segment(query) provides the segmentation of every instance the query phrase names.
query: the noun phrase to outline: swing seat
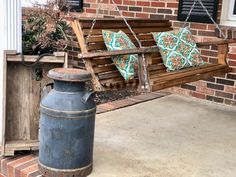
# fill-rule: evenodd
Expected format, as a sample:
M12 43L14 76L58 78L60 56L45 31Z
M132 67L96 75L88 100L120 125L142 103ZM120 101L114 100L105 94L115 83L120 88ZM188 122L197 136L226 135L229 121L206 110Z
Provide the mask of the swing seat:
M127 34L136 46L138 45L131 32L127 27L125 23L122 19L98 19L95 25L87 44L85 44L85 40L90 31L93 19L79 19L71 22L71 25L77 37L81 51L81 54L78 55L78 60L85 60L85 67L92 75L93 88L97 91L103 91L116 88L135 87L143 88L145 80L143 77L143 71L141 70L137 76L128 81L124 80L111 59L112 56L131 54L139 54L140 61L144 54L146 62L149 88L148 91L155 91L175 86L182 84L204 79L208 79L213 76L221 76L228 72L232 71L227 64L226 59L228 51L228 44L236 41L232 40L220 40L212 42L207 42L197 43L199 48L210 49L210 46L214 45L218 47L218 62L213 64L210 63L199 67L194 67L172 72L167 72L160 55L159 51L153 38L151 32L160 32L172 30L171 23L167 20L139 19L128 19L127 21L141 42L143 48L132 49L120 51L108 51L104 43L102 35L102 30L109 30L118 32L120 29Z

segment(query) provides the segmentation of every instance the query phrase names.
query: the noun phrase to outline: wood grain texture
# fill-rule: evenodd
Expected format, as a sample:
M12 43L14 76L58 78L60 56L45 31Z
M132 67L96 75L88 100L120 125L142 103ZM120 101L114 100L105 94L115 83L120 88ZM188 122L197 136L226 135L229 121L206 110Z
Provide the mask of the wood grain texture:
M42 68L42 80L38 81L36 79L35 71L35 67L27 67L22 64L19 60L19 56L15 55L15 60L13 52L12 54L7 55L5 65L7 70L5 80L6 78L6 105L5 109L6 115L3 119L4 127L5 128L4 135L4 140L2 144L4 148L1 155L14 155L14 152L18 150L29 150L36 147L31 144L37 142L38 142L39 118L39 107L41 99L41 93L44 86L48 83L54 82L46 76L49 70L58 67L63 67L65 61L64 57L59 56L54 58L46 57L42 60L46 62L41 64L37 66L37 68ZM58 63L54 62L55 59Z
M86 41L82 32L81 25L80 23L79 23L75 20L71 22L71 26L75 33L78 40L80 49L81 49L82 53L87 53L88 51L86 43ZM103 89L102 85L100 83L96 74L94 73L92 61L89 58L87 61L86 59L85 66L87 71L91 73L92 77L92 81L94 90L97 90L102 91Z
M226 72L230 69L226 64L225 60L228 52L228 43L236 43L236 39L228 40L221 40L206 42L199 42L197 45L205 48L212 45L217 45L219 50L218 57L218 63L222 65L210 65L188 69L180 70L182 71L167 73L158 49L151 33L156 32L168 31L172 30L171 23L167 20L134 19L128 19L128 22L141 42L143 48L139 48L135 39L131 32L126 26L126 25L122 19L97 19L96 23L87 44L80 42L80 45L85 48L84 52L78 55L78 60L82 59L89 63L86 67L87 70L93 72L97 80L101 85L97 83L95 84L101 86L105 90L114 88L118 85L121 87L129 85L124 80L113 63L111 57L119 55L141 54L145 54L147 68L150 85L154 89L160 89L174 86L180 83L184 83L198 80L204 78L210 77L216 74ZM119 51L107 51L102 35L102 30L107 30L116 31L123 30L137 47L136 49L132 49ZM93 19L78 19L78 28L74 31L77 33L78 41L82 41L86 39L89 33ZM136 78L130 81L132 86L139 83L140 88L144 85L143 71L138 70L139 79ZM140 63L140 69L143 70ZM95 88L96 92L100 90Z
M183 77L176 78L170 79L166 81L156 82L157 83L152 83L152 91L162 90L163 89L171 87L182 84L192 82L209 78L215 76L221 76L228 72L229 72L232 70L227 66L224 67L216 70L212 70L207 72L195 74L191 74L191 72L188 72L188 75L187 75Z

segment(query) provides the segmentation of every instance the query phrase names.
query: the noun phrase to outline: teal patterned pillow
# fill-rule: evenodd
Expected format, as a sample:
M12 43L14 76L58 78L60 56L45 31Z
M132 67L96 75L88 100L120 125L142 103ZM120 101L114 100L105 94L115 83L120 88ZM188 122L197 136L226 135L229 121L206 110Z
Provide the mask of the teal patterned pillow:
M136 47L125 33L121 31L117 32L107 31L108 30L103 30L102 32L104 40L106 46L109 51L118 50L131 49ZM121 56L117 56L112 58L112 59L116 66L119 71L125 80L128 80L133 78L135 74L135 68L137 68L138 55L123 55Z
M182 29L167 32L153 33L152 33L155 40L160 51L163 61L164 65L167 67L167 71L173 71L194 66L199 66L205 64L200 55L200 53L198 49L191 33L188 28L180 28Z

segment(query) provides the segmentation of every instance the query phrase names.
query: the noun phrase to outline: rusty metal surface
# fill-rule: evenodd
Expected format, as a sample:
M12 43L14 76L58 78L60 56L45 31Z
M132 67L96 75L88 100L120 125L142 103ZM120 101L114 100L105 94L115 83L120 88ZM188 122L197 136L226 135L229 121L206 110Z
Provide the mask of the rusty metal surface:
M56 68L51 70L50 70L48 74L48 77L53 79L62 81L79 82L83 82L91 80L92 78L91 74L85 70L72 68Z
M38 161L38 165L40 173L45 177L85 177L91 174L93 168L93 164L91 164L85 167L77 169L70 169L72 170L64 169L56 169L48 167L43 165L39 162Z
M39 152L40 172L47 177L83 177L88 175L92 171L93 155L94 131L95 124L96 106L92 96L94 92L86 91L85 88L85 84L83 80L87 80L90 76L85 70L57 68L49 72L54 80L54 88L42 99L40 107L40 132L39 141L40 139Z

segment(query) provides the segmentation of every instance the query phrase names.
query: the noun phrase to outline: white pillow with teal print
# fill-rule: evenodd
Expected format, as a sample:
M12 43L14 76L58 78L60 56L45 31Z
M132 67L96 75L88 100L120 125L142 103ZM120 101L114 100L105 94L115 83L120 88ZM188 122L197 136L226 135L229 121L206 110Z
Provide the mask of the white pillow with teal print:
M167 67L167 71L173 71L194 66L199 66L205 64L203 60L200 55L200 51L199 51L191 33L189 29L187 28L182 28L177 30L165 32L156 33L152 33L155 40L160 51L164 65Z
M115 32L110 31L106 30L102 30L102 31L104 42L106 46L109 51L121 50L130 49L136 48L136 47L132 42L130 39L123 31ZM119 71L125 80L127 80L132 79L135 75L135 71L137 67L138 55L124 55L120 56L112 57L112 59L116 66Z

